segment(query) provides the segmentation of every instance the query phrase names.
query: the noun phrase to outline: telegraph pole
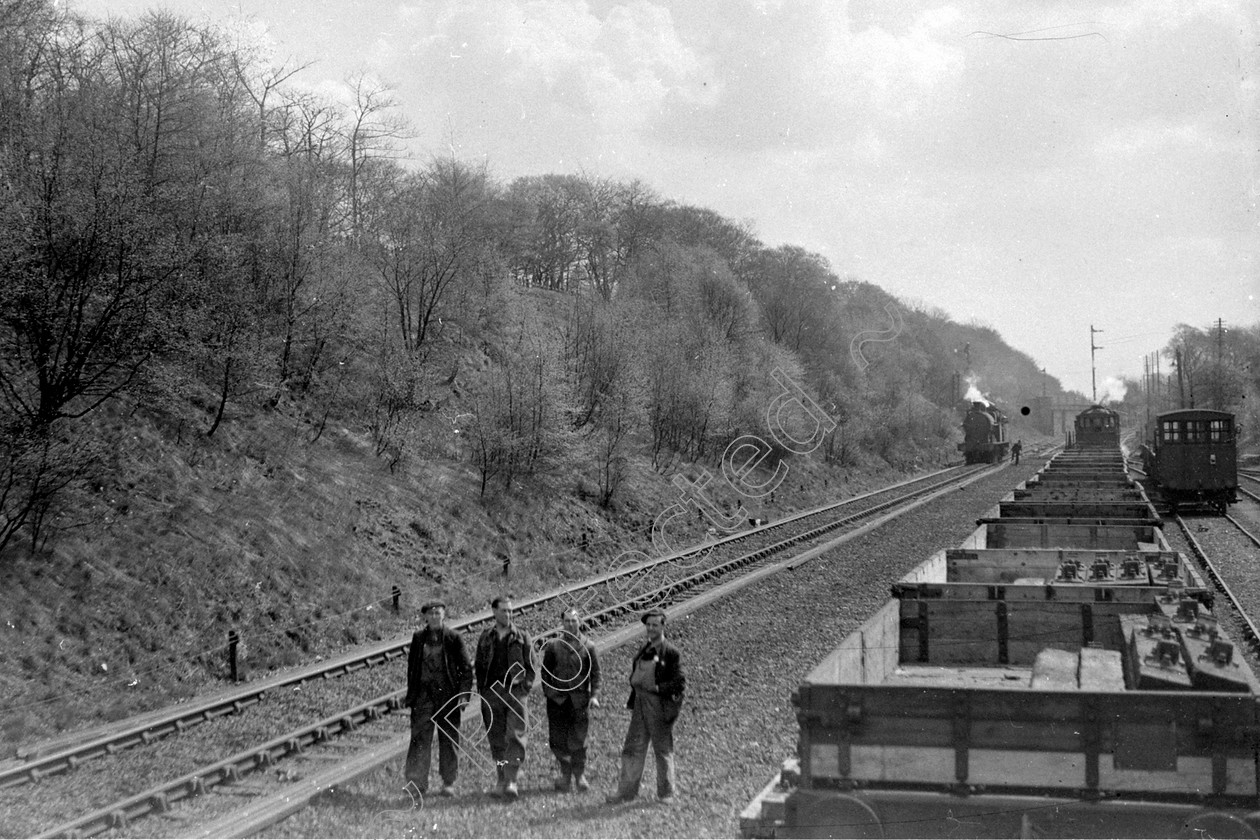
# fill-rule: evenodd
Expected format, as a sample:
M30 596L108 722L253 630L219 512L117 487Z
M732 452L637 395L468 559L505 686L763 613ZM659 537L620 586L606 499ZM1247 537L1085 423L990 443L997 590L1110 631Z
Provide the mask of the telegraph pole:
M1145 413L1146 417L1145 423L1145 427L1149 429L1150 425L1151 395L1151 369L1149 353L1144 359L1144 385L1146 409Z
M1091 382L1093 403L1097 405L1096 386L1095 350L1104 348L1094 345L1094 334L1104 332L1094 328L1091 323L1090 329L1091 355Z
M1224 410L1224 387L1222 363L1223 339L1223 319L1218 318L1216 325L1217 335L1216 366L1214 388L1214 409Z
M1154 355L1156 390L1156 402L1157 412L1164 406L1163 397L1165 389L1165 384L1162 380L1162 376L1159 351L1156 351Z
M1177 376L1179 391L1179 402L1178 409L1185 409L1185 393L1183 377L1183 371L1181 349L1175 349L1174 361L1177 371Z

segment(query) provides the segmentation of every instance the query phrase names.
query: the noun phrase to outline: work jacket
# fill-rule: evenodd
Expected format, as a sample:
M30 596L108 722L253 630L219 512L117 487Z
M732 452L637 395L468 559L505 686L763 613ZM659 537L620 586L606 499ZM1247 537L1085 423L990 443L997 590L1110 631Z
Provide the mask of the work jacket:
M630 679L632 681L638 662L644 658L652 658L655 662L655 672L656 694L661 698L663 714L667 723L672 723L679 715L686 683L679 650L665 639L662 639L658 648L650 642L644 644L631 662ZM632 686L626 709L634 709L635 691Z
M545 647L543 657L543 693L554 703L570 702L577 708L584 708L592 696L598 696L601 683L600 661L594 644L587 638L556 637Z
M472 672L461 633L444 626L439 631L442 641L443 663L447 680L453 694L470 691L472 684ZM409 647L407 690L405 705L413 708L420 698L424 675L423 671L424 665L423 646L426 641L432 638L433 630L426 625L414 634Z
M493 625L483 632L478 642L475 658L475 673L478 692L483 696L488 696L491 688L499 682L506 683L511 693L519 697L523 696L530 691L537 676L529 636L513 624L507 633L508 655L501 673L490 673L497 628Z

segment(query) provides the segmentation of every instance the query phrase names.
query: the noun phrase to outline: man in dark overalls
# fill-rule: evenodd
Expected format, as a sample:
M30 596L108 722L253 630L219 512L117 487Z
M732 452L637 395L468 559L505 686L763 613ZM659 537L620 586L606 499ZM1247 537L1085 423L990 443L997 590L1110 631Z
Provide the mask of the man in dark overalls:
M475 660L475 676L482 703L481 710L497 772L497 787L490 795L511 800L518 798L517 776L525 755L527 720L526 698L534 683L536 672L529 636L512 623L513 605L511 596L499 595L490 602L496 622L483 633L478 642Z
M427 791L434 732L436 728L439 753L439 772L443 782L442 795L451 797L458 772L458 755L461 703L457 695L471 690L472 672L461 635L445 625L445 604L431 601L422 608L427 626L414 634L410 645L408 664L408 683L405 705L411 709L411 737L404 775L422 793Z
M562 632L544 648L542 668L549 734L549 745L559 765L559 775L553 784L556 790L567 792L575 786L581 792L590 788L585 773L590 709L600 707L598 695L601 681L599 658L594 644L582 634L580 614L576 608L570 607L562 612Z

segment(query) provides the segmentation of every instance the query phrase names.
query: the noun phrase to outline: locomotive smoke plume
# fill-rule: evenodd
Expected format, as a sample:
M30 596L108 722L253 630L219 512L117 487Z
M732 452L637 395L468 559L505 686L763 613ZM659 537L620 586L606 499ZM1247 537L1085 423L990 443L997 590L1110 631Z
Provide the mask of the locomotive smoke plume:
M1108 376L1100 386L1099 391L1100 403L1110 401L1118 402L1123 400L1127 391L1127 387L1124 381L1118 377L1114 376Z
M987 406L993 404L982 393L976 384L977 380L972 378L966 379L968 387L964 398L968 402L979 402L983 403Z

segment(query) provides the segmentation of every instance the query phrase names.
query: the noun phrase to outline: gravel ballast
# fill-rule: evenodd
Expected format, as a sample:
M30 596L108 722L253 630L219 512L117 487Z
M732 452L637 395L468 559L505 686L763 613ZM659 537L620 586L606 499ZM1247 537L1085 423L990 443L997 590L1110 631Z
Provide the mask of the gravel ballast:
M682 650L690 685L684 711L675 729L680 798L672 807L654 801L654 772L650 758L640 799L628 805L606 806L603 798L613 790L628 714L623 708L630 650L622 648L605 657L606 701L592 725L590 772L593 788L585 794L558 794L551 790L552 761L547 749L541 701L534 703L521 800L506 806L487 796L493 777L474 771L462 773L456 798L415 803L401 790L400 767L390 767L334 793L267 832L267 836L300 837L434 836L440 837L738 837L738 814L795 750L797 729L790 693L813 666L889 598L889 585L940 548L957 545L975 529L975 521L1041 463L1009 467L958 492L934 501L791 572L776 575L669 626L669 636Z

